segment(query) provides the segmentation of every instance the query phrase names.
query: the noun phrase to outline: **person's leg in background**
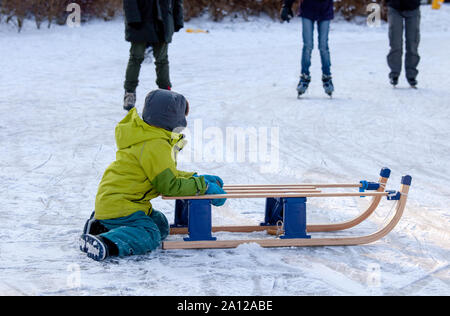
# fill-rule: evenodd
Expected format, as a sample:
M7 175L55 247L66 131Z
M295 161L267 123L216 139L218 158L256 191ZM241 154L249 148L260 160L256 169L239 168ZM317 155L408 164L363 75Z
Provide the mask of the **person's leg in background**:
M420 56L418 51L420 40L420 27L421 13L419 8L412 11L405 12L405 28L406 48L405 63L406 77L409 83L412 87L416 87L417 83L416 79L419 72L417 69L420 61Z
M318 33L319 49L321 58L322 66L322 71L323 75L327 76L331 76L331 59L329 47L329 42L330 20L326 20L318 22Z
M141 68L142 63L144 59L146 47L146 43L144 42L131 43L129 62L128 64L125 77L124 90L125 88L124 105L124 109L129 111L135 106L136 100L136 89L139 83L139 76Z
M311 81L310 71L311 63L311 58L314 45L314 21L303 17L302 20L302 30L303 46L301 64L301 73L300 80L297 87L298 94L299 96L305 93L308 88Z
M329 47L329 37L330 25L331 21L329 20L318 21L318 33L319 49L321 58L322 68L322 77L323 85L326 95L327 93L330 97L334 91L334 86L332 81L331 70L331 59Z
M390 71L389 77L391 80L391 84L396 85L398 84L398 79L400 75L402 68L403 42L403 29L404 19L400 12L390 6L388 10L389 34L390 51L387 57L388 67L389 65Z
M312 53L314 46L314 21L306 18L302 18L302 31L303 45L301 65L302 70L301 71L302 74L310 75L311 59Z
M169 43L156 43L152 44L153 48L153 52L155 60L156 74L156 78L157 76L156 82L157 86L161 89L170 90L172 86L170 79L170 73L169 64L168 51Z

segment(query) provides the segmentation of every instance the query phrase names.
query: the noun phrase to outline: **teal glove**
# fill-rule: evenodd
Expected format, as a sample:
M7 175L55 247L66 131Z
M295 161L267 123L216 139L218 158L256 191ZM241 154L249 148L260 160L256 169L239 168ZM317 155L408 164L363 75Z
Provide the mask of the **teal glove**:
M207 195L226 194L227 194L219 185L213 182L209 182L209 181L205 179L205 180L207 183L208 187L206 193ZM226 201L226 199L216 199L212 200L212 202L213 205L218 207L224 205Z
M222 189L224 185L224 184L223 180L220 177L212 175L200 175L195 174L194 177L204 177L206 182L207 180L208 182L218 184Z

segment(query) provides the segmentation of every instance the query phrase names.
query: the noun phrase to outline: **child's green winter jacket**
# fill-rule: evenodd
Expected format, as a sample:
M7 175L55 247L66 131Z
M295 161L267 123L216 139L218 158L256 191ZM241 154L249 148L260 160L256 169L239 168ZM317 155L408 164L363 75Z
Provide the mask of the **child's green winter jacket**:
M161 128L150 126L141 119L134 107L129 113L116 127L115 134L118 149L115 160L106 170L99 186L95 204L95 217L100 220L113 219L128 216L138 211L144 211L148 216L151 212L152 208L150 201L160 195L171 196L183 196L204 195L207 188L203 177L193 177L194 173L178 171L176 167L176 155L183 146L183 135L171 132Z

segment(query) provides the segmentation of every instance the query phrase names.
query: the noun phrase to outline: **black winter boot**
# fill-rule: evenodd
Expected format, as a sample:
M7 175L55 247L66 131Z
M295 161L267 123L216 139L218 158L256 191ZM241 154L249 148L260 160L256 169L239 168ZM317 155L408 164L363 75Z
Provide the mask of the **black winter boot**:
M80 238L80 249L87 254L88 257L96 261L102 261L106 259L109 255L108 248L107 244L104 241L102 237L88 234L83 234Z
M129 111L135 107L136 101L136 92L129 92L125 91L124 100L124 104L123 106L124 110Z
M408 78L407 80L411 87L411 88L416 89L417 89L417 87L418 81L414 78Z

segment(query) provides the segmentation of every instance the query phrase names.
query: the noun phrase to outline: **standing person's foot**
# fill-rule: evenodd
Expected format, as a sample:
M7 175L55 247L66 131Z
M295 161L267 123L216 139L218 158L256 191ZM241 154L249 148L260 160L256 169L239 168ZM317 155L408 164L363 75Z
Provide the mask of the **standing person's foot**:
M297 87L298 97L306 93L307 90L311 81L311 76L306 74L303 74L300 76L300 80Z
M325 93L331 97L334 91L334 86L332 80L332 76L330 75L323 75L322 78L323 86Z
M408 78L407 80L411 87L411 88L416 89L417 89L417 87L418 81L414 78Z
M123 106L124 110L129 111L133 108L135 107L136 101L136 92L129 92L125 91L124 100L124 104Z
M398 85L399 79L398 77L391 77L390 80L391 85L393 85L395 87Z

